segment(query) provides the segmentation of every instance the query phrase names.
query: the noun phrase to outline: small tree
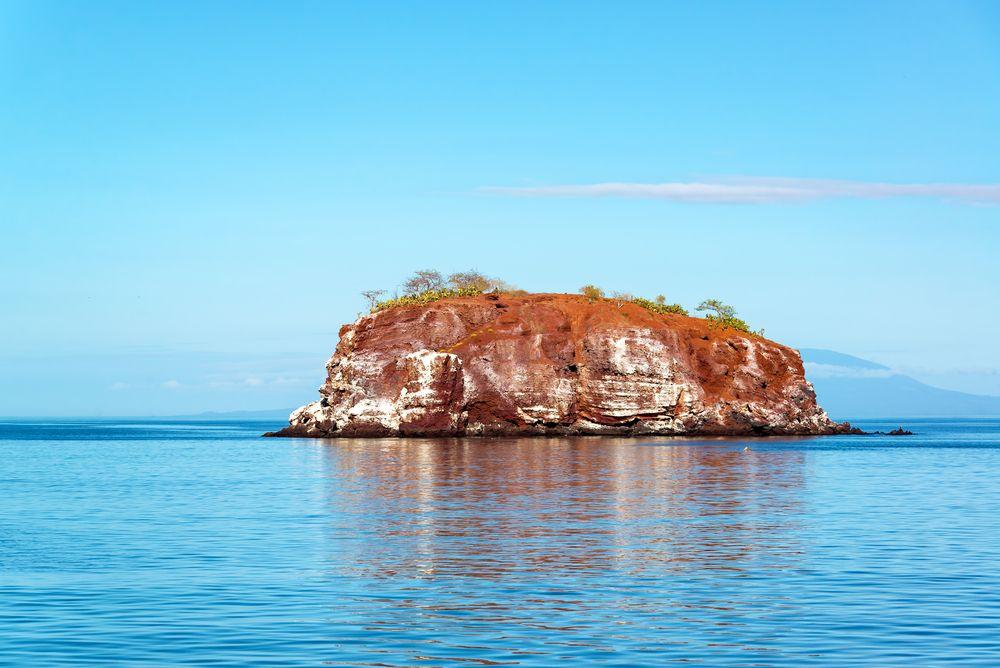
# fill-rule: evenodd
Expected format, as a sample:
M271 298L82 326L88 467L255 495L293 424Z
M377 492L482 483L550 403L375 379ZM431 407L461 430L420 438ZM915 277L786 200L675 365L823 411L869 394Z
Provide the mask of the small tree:
M655 302L657 305L661 305L661 306L666 304L666 298L664 295L660 294L655 297Z
M489 278L480 272L474 270L470 270L466 272L460 272L452 274L448 277L448 282L453 289L460 290L477 290L485 292L493 288L497 281Z
M603 290L591 284L587 284L580 288L580 293L584 296L591 302L599 300L605 297Z
M426 292L436 290L442 290L445 286L445 281L440 272L433 270L417 270L403 285L403 294L413 296Z
M702 302L697 308L698 311L710 311L706 318L714 326L720 326L724 329L731 328L748 333L756 333L762 336L763 330L756 332L751 332L749 325L743 320L738 317L733 307L715 299L710 299Z
M373 311L381 296L386 294L386 290L368 290L361 292L361 295L368 301L370 309Z
M626 303L632 302L634 298L632 294L617 291L612 293L612 299L620 310Z
M736 317L736 313L735 308L716 299L709 299L701 302L697 308L698 311L711 311L718 319L723 319Z

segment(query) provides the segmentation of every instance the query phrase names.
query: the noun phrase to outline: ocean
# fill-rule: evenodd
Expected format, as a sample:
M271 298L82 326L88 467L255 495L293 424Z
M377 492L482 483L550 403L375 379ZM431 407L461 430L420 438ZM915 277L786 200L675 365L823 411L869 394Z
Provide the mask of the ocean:
M617 438L304 440L259 438L277 422L189 422L118 420L0 421L0 665L425 666L703 665L708 666L1000 666L1000 420L858 421L864 429L911 428L916 436L737 439L621 439Z

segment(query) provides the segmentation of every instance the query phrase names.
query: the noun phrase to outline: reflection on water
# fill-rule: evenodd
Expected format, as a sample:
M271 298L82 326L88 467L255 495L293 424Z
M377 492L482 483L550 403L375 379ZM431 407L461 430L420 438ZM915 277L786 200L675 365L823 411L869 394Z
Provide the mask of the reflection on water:
M431 577L439 575L499 578L548 572L561 573L614 570L633 575L657 576L697 569L739 570L747 564L774 569L791 568L801 550L789 529L795 522L803 484L804 456L803 451L745 452L735 443L638 445L634 439L552 438L496 440L428 439L345 440L329 441L324 458L331 471L330 501L340 521L330 529L338 537L363 527L366 535L380 536L380 540L335 540L333 562L350 573L386 577Z
M768 650L769 644L738 637L752 628L743 617L757 606L759 623L793 617L798 607L786 591L773 589L765 607L742 589L741 580L764 578L797 568L803 551L796 529L803 495L806 454L801 450L743 451L743 444L730 441L679 441L643 444L634 439L592 438L481 440L437 439L335 440L321 446L330 484L325 488L330 509L328 578L367 582L366 595L356 600L365 632L398 639L434 637L418 654L430 662L558 663L569 660L642 662L672 655L695 657L692 646L717 647L704 656L749 655ZM374 655L397 656L395 652L378 649Z

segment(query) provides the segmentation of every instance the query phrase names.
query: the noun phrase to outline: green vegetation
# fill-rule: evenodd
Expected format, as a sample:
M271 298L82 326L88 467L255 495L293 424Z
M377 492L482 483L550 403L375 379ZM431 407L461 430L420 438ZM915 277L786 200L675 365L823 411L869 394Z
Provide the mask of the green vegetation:
M491 278L474 270L451 274L446 280L439 271L426 269L417 271L405 281L402 287L403 294L384 300L377 300L381 295L385 294L385 290L370 290L360 293L368 302L372 313L401 306L425 305L445 298L474 296L486 293L523 294L527 293L499 279Z
M698 311L711 311L705 317L713 327L720 327L724 329L730 328L747 333L755 334L763 336L763 329L756 331L751 330L748 324L743 320L738 317L734 308L716 299L709 299L702 302L697 308Z
M488 293L495 294L522 295L529 294L499 279L489 277L475 270L453 273L445 279L440 272L433 270L418 270L403 283L402 294L383 300L378 299L385 294L385 290L370 290L360 293L368 301L371 313L402 306L420 306L451 297L469 297ZM622 292L614 292L609 299L601 288L591 284L580 287L580 293L592 303L608 299L621 308L626 304L631 303L657 314L669 314L689 316L689 312L679 304L666 302L664 295L658 295L652 300ZM763 336L764 330L751 330L748 324L738 316L734 308L716 299L708 299L700 303L696 310L706 312L705 318L713 328L734 329L741 332Z
M620 292L613 292L610 298L620 308L626 303L633 303L654 313L661 314L674 314L688 316L688 311L679 304L667 304L664 295L658 295L654 301L640 297L635 297L628 293ZM607 299L603 290L592 284L588 284L580 288L580 293L591 302Z
M688 316L689 314L687 310L679 304L666 304L664 296L660 295L653 301L640 297L632 298L631 302L654 313L663 314L674 314Z
M474 270L470 270L466 272L460 272L452 274L448 277L448 282L453 289L477 289L483 292L493 289L495 283L500 282L484 275Z
M428 290L415 294L407 294L377 302L372 308L372 313L392 308L402 306L425 305L445 298L474 296L482 294L484 291L476 287L469 287L458 289L445 287L437 290Z

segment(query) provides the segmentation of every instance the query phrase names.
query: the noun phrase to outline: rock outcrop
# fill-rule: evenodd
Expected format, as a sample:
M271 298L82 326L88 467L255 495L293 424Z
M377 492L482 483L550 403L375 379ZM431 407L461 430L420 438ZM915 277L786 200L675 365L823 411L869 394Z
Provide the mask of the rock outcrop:
M357 436L461 436L565 434L769 435L846 433L850 425L833 423L818 405L797 351L755 335L711 326L706 320L671 314L657 314L635 304L557 294L491 295L445 299L425 306L398 307L368 315L341 329L339 345L327 365L327 380L320 389L321 399L292 412L289 427L269 435L318 437Z

